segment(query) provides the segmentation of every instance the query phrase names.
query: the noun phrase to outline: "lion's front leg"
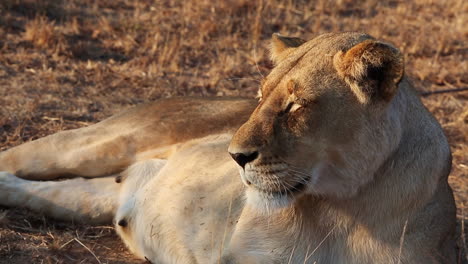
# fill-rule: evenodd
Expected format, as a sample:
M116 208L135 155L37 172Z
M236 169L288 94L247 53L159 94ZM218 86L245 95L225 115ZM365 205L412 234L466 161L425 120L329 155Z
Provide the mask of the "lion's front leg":
M153 103L130 109L90 126L72 130L63 131L12 148L0 153L0 171L7 171L21 178L33 180L49 180L58 178L78 176L90 178L104 176L119 173L137 161L165 155L172 143L167 138L168 131L160 129L160 109L151 110L158 107L159 103ZM148 112L152 112L151 116Z
M158 118L149 118L144 122L131 122L143 114L127 111L90 126L72 130L64 131L17 146L0 153L0 171L7 171L21 178L32 180L49 180L58 178L78 176L89 178L104 176L119 173L135 162L164 154L171 146L160 146L168 143L162 139L162 135L151 126L158 126Z
M132 108L91 126L57 133L34 141L29 142L0 153L0 171L7 171L21 178L36 180L46 180L69 176L96 177L119 173L135 162L154 158L165 159L171 155L178 144L193 139L237 129L246 119L256 104L254 101L241 99L222 100L210 99L182 98L175 98L158 101Z
M118 198L121 185L114 183L113 176L91 179L76 178L59 181L31 181L22 179L6 172L0 172L0 205L15 208L26 208L36 212L44 213L46 215L57 219L77 221L96 224L110 224L115 214L118 207Z
M0 153L0 171L7 171L19 177L34 180L48 180L63 177L75 176L92 177L103 176L120 172L133 163L137 153L132 143L131 138L125 135L107 133L106 129L100 129L100 123L93 126L69 131L64 131L33 141L18 146Z

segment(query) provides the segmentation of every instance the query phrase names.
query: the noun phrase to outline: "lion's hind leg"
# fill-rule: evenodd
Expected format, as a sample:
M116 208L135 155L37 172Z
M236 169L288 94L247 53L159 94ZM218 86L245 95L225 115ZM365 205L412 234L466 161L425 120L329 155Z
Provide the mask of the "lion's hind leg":
M114 176L90 179L77 178L60 181L30 181L19 178L7 172L0 172L0 204L9 207L13 207L26 208L34 211L43 213L47 216L62 220L69 220L97 224L110 224L117 209L120 185L114 182Z

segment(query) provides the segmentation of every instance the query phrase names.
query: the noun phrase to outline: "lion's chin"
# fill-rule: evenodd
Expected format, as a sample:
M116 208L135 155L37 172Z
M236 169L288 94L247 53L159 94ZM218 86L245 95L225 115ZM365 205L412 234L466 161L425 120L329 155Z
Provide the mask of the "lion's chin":
M275 194L262 192L251 188L247 188L246 193L247 204L256 209L260 212L266 214L270 214L276 210L283 209L291 206L295 202L295 198L287 195Z

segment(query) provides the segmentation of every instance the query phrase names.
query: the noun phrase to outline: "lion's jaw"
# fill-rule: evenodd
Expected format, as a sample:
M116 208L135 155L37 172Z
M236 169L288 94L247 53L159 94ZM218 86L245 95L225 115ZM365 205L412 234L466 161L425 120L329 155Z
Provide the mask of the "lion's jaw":
M275 159L271 158L271 163L264 162L263 164L246 164L245 169L240 168L239 172L243 183L247 186L246 191L246 197L249 204L262 212L269 213L273 210L290 206L296 198L306 192L312 179L311 175L304 172L299 174L297 170L292 169L290 165L280 159Z
M248 204L266 211L276 208L290 206L300 196L309 194L326 197L345 198L355 195L361 187L371 181L375 173L398 146L401 136L400 117L397 104L398 84L403 73L400 67L400 54L391 46L374 40L365 35L346 36L332 35L325 35L296 47L287 47L288 58L279 58L278 64L267 77L261 89L262 97L260 103L249 119L235 134L229 148L230 153L256 154L254 159L241 164L241 178L248 188L246 192Z

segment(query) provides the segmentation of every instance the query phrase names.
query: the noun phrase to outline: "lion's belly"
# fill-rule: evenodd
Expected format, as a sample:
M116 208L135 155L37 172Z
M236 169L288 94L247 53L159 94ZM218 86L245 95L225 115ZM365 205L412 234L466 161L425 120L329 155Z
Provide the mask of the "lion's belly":
M130 226L136 246L141 255L157 263L210 263L219 258L227 245L243 206L243 186L239 177L237 168L227 152L230 136L222 136L206 140L198 140L183 147L172 157L168 161L166 165L136 196L136 204L134 212L134 218Z
M265 215L249 212L252 208L244 207L244 187L240 179L237 166L231 159L226 151L229 143L230 136L222 136L206 140L197 140L184 146L170 158L158 174L136 192L134 204L126 233L122 237L141 258L146 257L154 263L162 264L171 263L217 263L220 256L234 257L235 261L222 263L289 263L370 263L364 259L357 257L357 261L350 261L350 253L347 249L345 237L328 236L332 230L315 230L316 223L294 223L297 217L288 218L286 211L279 210L271 215ZM313 207L314 201L310 201L311 210L316 214L319 207ZM236 227L236 234L232 236Z

